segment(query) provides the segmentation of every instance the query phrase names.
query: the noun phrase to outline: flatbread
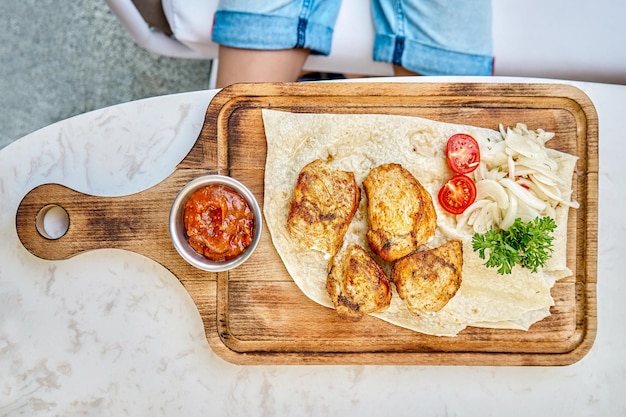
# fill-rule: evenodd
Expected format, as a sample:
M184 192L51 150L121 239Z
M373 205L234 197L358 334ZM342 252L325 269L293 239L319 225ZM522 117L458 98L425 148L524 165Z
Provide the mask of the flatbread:
M371 169L383 163L398 163L410 171L430 193L435 202L439 188L449 179L444 153L446 140L454 133L466 133L472 135L480 144L502 140L499 132L490 129L446 123L416 117L372 114L300 114L263 109L263 119L268 147L265 171L264 215L274 245L291 277L307 297L324 306L333 308L325 287L328 259L320 252L305 249L292 242L285 225L294 186L301 168L315 159L326 160L332 168L353 172L359 185ZM468 326L521 329L527 329L535 322L549 315L549 308L554 304L550 290L555 281L570 274L565 262L566 246L567 208L561 209L557 216L557 236L552 264L535 274L516 265L511 275L499 275L495 270L484 267L483 262L471 248L471 232L457 230L455 217L443 212L436 203L438 229L426 246L432 248L452 239L459 239L463 242L464 262L462 284L454 298L439 312L426 316L414 316L394 290L389 310L374 316L393 324L427 334L442 336L453 336ZM366 233L368 228L365 198L362 198L358 210L344 240L358 243L367 249ZM571 179L575 163L568 160L562 167L562 177ZM390 265L382 264L388 273Z

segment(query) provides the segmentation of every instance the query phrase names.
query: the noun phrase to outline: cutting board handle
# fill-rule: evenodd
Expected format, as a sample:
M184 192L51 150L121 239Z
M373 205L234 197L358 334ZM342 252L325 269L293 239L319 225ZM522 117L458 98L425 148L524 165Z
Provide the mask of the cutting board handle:
M95 196L82 193L59 184L43 184L29 191L21 201L16 214L16 227L19 239L26 249L38 257L49 260L67 259L86 251L105 248L124 249L139 253L155 260L167 267L170 259L177 256L169 235L169 214L172 202L186 183L197 177L218 172L213 170L179 169L156 186L131 195L110 197ZM59 207L67 213L68 221L67 231L61 237L53 238L45 231L43 219L51 207Z
M167 209L144 205L145 199L140 195L144 193L151 194L149 190L131 196L113 197L101 197L84 194L58 184L44 184L33 189L23 198L17 210L16 223L18 235L23 245L32 253L41 258L51 260L66 259L85 251L104 248L120 248L127 249L132 241L142 237L147 239L160 229L155 223L154 218L162 218L165 225L167 225ZM67 213L68 223L67 231L58 238L51 237L44 227L44 217L51 207L59 207ZM155 210L161 212L156 215Z

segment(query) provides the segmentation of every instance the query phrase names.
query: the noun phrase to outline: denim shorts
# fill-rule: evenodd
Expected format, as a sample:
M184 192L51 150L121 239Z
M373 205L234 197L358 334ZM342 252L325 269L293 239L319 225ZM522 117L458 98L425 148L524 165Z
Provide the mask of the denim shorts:
M423 75L491 75L493 71L491 16L491 0L371 0L371 6L375 35L373 59L398 65ZM329 55L331 51L333 30L342 0L221 0L214 18L212 42L236 48L271 50L302 48L310 49L313 54Z

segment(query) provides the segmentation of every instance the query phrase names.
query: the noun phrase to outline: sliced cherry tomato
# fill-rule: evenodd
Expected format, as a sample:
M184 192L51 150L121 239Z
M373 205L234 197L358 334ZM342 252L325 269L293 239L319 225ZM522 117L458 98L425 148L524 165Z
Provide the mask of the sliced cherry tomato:
M467 134L455 134L449 138L446 148L446 158L449 166L455 173L466 174L472 172L478 167L480 160L480 152L478 143L473 137Z
M476 187L474 181L464 174L457 174L450 179L440 190L438 194L438 200L441 206L447 211L452 214L460 214L464 212L466 208L474 202L476 197Z

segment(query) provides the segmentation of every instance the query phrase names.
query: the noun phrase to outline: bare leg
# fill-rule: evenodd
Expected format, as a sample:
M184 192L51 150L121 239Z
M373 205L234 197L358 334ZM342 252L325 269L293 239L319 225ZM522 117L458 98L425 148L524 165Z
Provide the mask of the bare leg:
M396 76L411 76L422 75L406 69L403 67L398 65L394 65L393 68L395 77Z
M225 87L231 84L241 82L283 82L296 81L308 56L310 51L306 49L268 50L257 50L243 49L220 46L219 49L216 85L219 88Z

